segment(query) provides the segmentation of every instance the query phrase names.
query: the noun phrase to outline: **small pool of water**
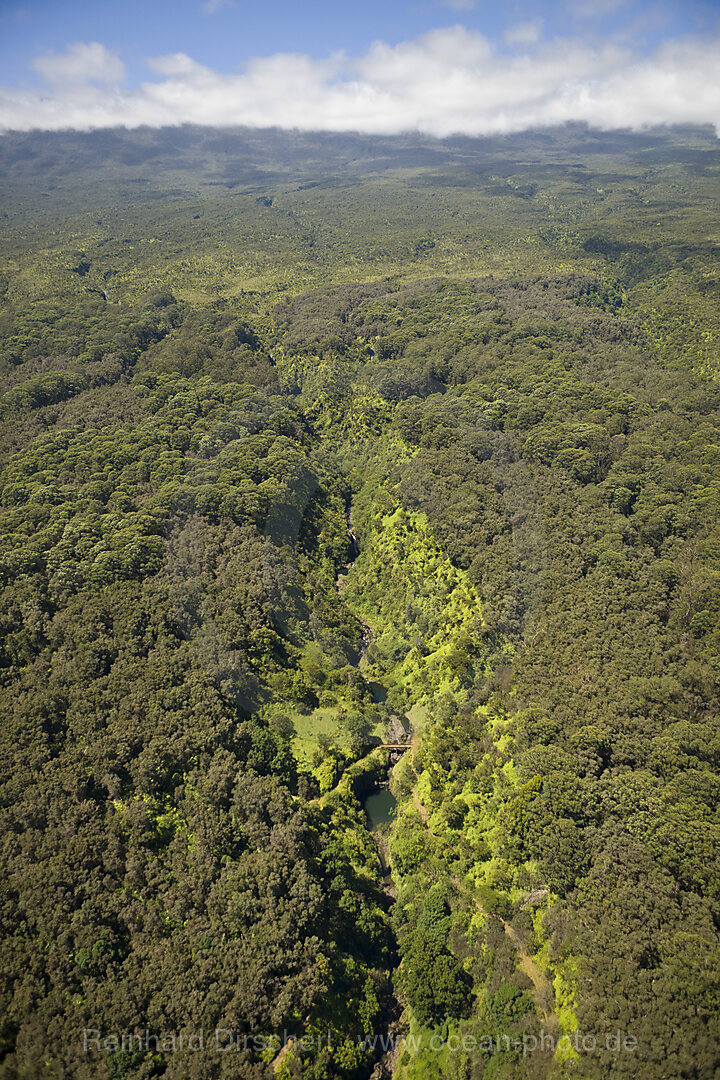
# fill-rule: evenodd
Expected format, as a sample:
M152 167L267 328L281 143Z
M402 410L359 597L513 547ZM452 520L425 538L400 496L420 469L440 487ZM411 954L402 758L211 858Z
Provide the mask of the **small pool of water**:
M368 686L370 690L372 697L374 703L384 703L387 699L387 691L385 687L378 682L372 681L368 681Z
M390 821L394 817L396 806L396 800L388 788L382 788L372 792L364 801L363 805L371 831L376 829Z

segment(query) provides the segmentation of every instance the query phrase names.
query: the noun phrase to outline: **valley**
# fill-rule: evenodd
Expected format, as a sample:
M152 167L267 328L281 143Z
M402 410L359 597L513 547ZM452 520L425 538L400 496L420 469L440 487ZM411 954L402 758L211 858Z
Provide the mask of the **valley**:
M617 1080L671 1076L708 1080L720 1067L716 1035L720 980L719 749L720 568L719 149L709 128L602 134L571 124L564 129L493 138L370 137L204 129L2 136L0 166L7 216L1 220L0 423L3 943L0 1076L127 1080ZM205 1054L137 1043L83 1047L83 1031L204 1034ZM234 1053L212 1050L215 1030L236 1033Z

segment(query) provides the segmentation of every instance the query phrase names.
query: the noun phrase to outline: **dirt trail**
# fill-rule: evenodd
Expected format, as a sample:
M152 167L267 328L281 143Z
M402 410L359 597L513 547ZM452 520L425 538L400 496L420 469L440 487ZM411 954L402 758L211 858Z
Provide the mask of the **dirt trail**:
M476 908L486 919L493 919L500 923L517 952L518 966L533 984L533 998L539 1016L544 1026L552 1032L560 1026L554 1006L554 993L552 984L545 973L528 953L517 930L500 915L486 910L477 898L471 897ZM452 875L451 880L460 893L470 894L470 888L457 877Z
M530 979L533 986L532 994L536 1009L544 1027L551 1033L559 1029L559 1021L555 1010L554 993L551 981L527 951L520 935L514 927L498 914L487 911L476 897L472 896L472 891L469 886L453 875L451 879L458 892L468 895L479 912L486 918L493 918L502 925L505 933L515 948L518 968ZM419 744L419 736L417 732L412 737L410 748L410 763L416 778L411 790L411 801L428 831L435 836L428 824L428 811L419 798L417 791L418 774L414 764Z
M274 1071L277 1072L283 1063L288 1054L296 1049L296 1045L295 1038L289 1038L282 1046L271 1064ZM309 1013L304 1020L300 1030L304 1030L311 1019L312 1013ZM301 1034L298 1038L302 1038Z
M500 921L506 933L515 947L518 958L518 966L533 983L534 991L533 996L538 1013L544 1025L552 1030L557 1030L559 1022L555 1009L554 994L552 983L544 972L526 951L519 934L512 926L499 916L492 916ZM480 903L475 901L477 908L482 911Z
M428 811L419 798L417 792L417 787L419 778L415 764L416 756L419 745L419 732L414 732L411 739L410 748L410 759L411 767L415 776L415 782L412 786L411 791L412 802L426 828L433 835L428 823Z

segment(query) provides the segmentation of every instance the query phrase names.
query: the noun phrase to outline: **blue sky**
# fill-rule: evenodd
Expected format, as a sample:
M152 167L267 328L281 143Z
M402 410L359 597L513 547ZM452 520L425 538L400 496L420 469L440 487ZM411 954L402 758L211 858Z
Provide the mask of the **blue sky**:
M362 0L350 6L323 0L105 0L0 0L0 130L180 123L272 125L374 131L424 130L436 134L513 130L579 119L596 126L640 127L658 123L720 123L720 0L564 0L534 4L521 0Z
M351 5L325 0L252 0L224 0L102 0L0 0L0 67L4 84L17 85L39 82L31 63L37 55L62 51L72 42L98 41L123 59L131 85L147 77L145 57L182 52L221 73L235 73L249 58L281 52L302 52L318 59L338 50L361 54L378 38L393 46L432 29L460 24L500 42L511 27L541 19L543 37L571 34L631 39L639 49L650 50L662 40L706 30L720 17L720 2L614 2L610 0L570 0L566 3L528 3L518 0L504 4L488 0L449 0L448 4L429 0L363 0Z

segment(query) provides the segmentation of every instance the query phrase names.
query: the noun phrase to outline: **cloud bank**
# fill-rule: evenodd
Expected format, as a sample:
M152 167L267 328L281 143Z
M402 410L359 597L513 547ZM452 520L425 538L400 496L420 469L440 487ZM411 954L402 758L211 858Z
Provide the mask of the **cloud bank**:
M497 134L582 120L597 129L638 128L668 124L713 124L720 135L720 37L688 38L665 43L648 57L611 43L590 44L571 38L535 42L535 25L526 24L509 37L510 51L502 51L484 36L461 27L437 30L392 47L379 41L360 57L340 53L320 60L299 54L280 54L251 61L241 74L219 74L180 53L148 60L153 77L136 88L126 88L122 61L98 43L72 45L64 55L39 58L34 65L49 84L48 92L0 87L0 124L3 130L48 130L177 125L184 123L219 126L235 125L392 134L415 130L435 136Z

